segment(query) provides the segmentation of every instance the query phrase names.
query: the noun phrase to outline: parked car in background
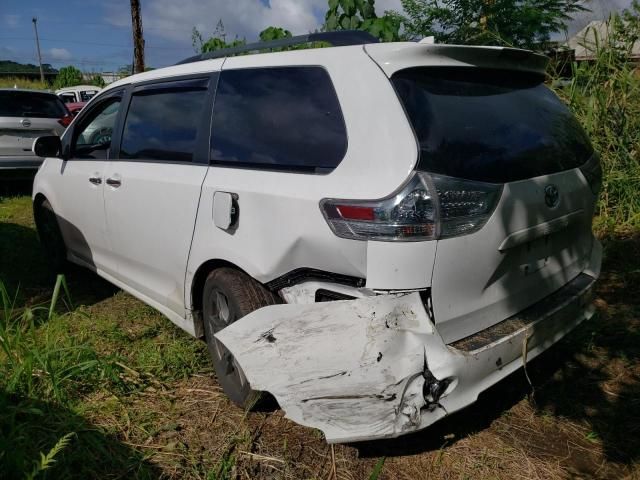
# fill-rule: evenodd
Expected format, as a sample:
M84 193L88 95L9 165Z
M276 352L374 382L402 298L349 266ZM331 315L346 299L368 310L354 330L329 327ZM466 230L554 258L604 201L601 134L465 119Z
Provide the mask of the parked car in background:
M78 85L80 86L68 87L57 90L55 92L66 105L73 116L77 115L91 98L92 98L102 89L98 87L90 85Z
M70 102L65 104L70 113L74 116L78 114L86 104L88 102Z
M29 90L13 89L0 89L0 171L13 170L37 169L42 164L42 158L35 156L32 150L32 144L37 137L52 135L60 136L72 120L72 116L58 96L52 93Z
M77 85L79 86L68 87L60 89L55 92L65 103L87 102L103 89L99 87L91 85Z
M37 139L33 149L48 157L35 178L33 194L34 218L48 258L60 270L68 260L91 269L155 308L195 337L205 337L221 387L238 405L251 406L258 390L270 392L293 421L322 430L330 443L395 437L417 431L475 402L479 394L509 375L595 314L590 295L600 272L602 247L592 234L592 218L602 179L599 157L574 115L544 83L548 58L532 52L507 48L378 42L364 32L328 32L288 39L284 43L331 42L342 46L260 54L232 55L282 45L282 41L202 54L171 67L138 74L110 85L83 109L63 136Z

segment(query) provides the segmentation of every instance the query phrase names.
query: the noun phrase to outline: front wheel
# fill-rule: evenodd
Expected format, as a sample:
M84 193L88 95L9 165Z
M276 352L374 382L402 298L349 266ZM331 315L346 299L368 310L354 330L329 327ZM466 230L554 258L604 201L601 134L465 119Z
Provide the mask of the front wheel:
M255 405L260 398L261 392L253 391L244 373L231 353L221 342L214 338L214 334L253 311L268 305L279 303L277 296L270 292L252 278L240 271L230 268L220 268L211 272L205 282L203 294L203 316L205 335L209 352L213 362L218 381L229 398L235 403L244 408L250 408Z

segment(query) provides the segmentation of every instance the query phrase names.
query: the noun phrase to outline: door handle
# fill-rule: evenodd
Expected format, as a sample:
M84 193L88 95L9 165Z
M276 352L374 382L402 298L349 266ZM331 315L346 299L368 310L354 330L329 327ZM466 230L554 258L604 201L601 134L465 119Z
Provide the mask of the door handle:
M121 180L120 180L116 178L109 178L106 180L106 184L114 188L119 188L121 185Z
M102 184L102 178L98 177L90 177L89 180L89 182L95 185L99 185Z

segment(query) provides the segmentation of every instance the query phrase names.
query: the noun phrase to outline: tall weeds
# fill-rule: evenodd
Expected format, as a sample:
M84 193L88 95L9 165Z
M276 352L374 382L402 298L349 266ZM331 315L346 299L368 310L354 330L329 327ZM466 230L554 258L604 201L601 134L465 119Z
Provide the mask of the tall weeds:
M94 350L68 334L66 330L58 325L57 307L63 291L69 296L63 276L59 275L50 304L34 307L19 307L0 280L0 477L5 473L10 478L23 478L31 479L42 476L55 465L58 457L66 450L80 423L70 415L61 417L73 420L55 426L65 432L51 442L52 432L42 433L39 438L34 438L34 432L38 427L36 421L60 423L60 419L50 418L51 411L60 418L60 411L66 411L77 397L98 387L105 382L119 382L118 371L113 363L98 356Z
M117 381L117 374L110 363L99 358L94 350L57 330L57 325L51 321L55 315L55 308L59 298L60 287L65 285L61 276L54 290L54 295L49 308L45 306L17 308L3 284L0 280L0 370L0 387L5 393L63 403L70 397L107 379Z
M640 38L640 5L635 1L631 8L622 15L613 15L609 21L609 34L603 39L594 31L595 40L587 46L594 53L593 60L574 65L572 83L559 91L584 125L601 157L604 174L604 181L599 208L600 217L609 225L640 227L640 82L639 65L632 61L631 56L634 43Z
M0 88L14 88L31 89L42 90L51 89L51 85L45 81L46 82L42 82L38 80L32 80L19 77L8 77L4 78L0 78Z

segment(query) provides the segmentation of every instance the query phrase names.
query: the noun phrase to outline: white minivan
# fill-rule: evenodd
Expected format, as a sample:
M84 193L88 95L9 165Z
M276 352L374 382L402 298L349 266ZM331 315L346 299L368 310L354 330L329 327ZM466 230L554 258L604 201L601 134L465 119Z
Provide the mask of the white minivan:
M190 334L206 339L220 384L232 400L249 408L259 392L270 392L293 421L322 430L330 443L394 437L418 430L474 402L479 394L542 352L595 312L590 299L601 265L601 246L592 234L591 223L602 175L598 158L579 123L544 83L547 58L531 52L505 48L376 42L365 34L345 32L318 34L204 54L175 66L128 77L101 91L71 124L62 138L40 138L33 149L46 158L35 180L33 198L35 219L43 246L57 269L67 261L83 265L152 306ZM235 54L320 41L340 46L255 54Z

